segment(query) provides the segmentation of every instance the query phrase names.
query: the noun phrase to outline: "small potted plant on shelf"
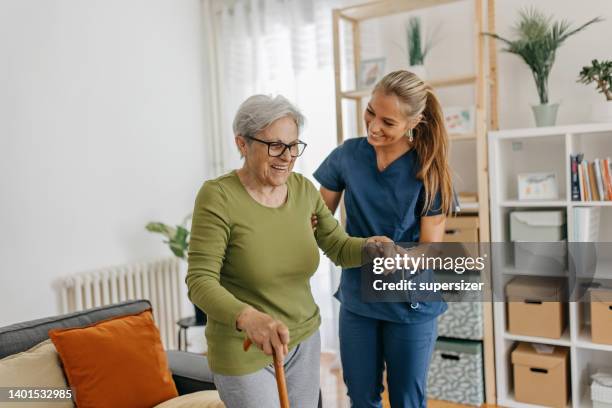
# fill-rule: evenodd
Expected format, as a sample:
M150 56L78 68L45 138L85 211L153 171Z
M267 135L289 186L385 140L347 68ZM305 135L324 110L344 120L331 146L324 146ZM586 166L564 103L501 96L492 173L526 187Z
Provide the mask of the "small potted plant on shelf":
M174 255L183 261L186 262L189 243L189 234L188 224L191 218L191 214L186 216L181 224L173 227L160 222L149 222L146 226L147 231L162 234L167 240L163 242L167 244L169 248ZM197 325L204 325L206 322L206 316L198 307L194 305L196 321Z
M409 62L410 67L407 69L422 79L424 79L426 75L425 67L424 65L425 59L432 46L432 41L424 38L421 21L420 17L411 17L408 21L406 29L407 43Z
M512 40L504 38L494 33L483 33L503 42L507 46L502 51L519 55L532 71L539 97L540 104L532 106L537 126L554 126L556 118L559 103L549 103L548 86L549 75L555 60L557 49L570 37L583 30L592 24L603 20L599 17L594 18L574 29L571 23L565 20L555 21L549 16L534 8L529 8L519 11L519 19L513 29L516 35L516 39Z
M606 60L599 61L595 58L590 65L583 67L579 74L578 82L585 84L595 83L597 91L605 97L605 101L599 104L594 104L592 108L592 119L597 122L612 122L612 61Z

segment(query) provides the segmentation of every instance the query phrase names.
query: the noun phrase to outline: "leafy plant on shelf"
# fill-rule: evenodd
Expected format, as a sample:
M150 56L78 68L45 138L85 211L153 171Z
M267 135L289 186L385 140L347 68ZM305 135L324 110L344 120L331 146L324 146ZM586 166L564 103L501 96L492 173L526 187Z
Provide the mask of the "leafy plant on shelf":
M432 41L423 39L422 36L421 19L418 17L411 17L408 22L407 28L406 29L409 59L409 64L412 66L424 65L424 60L432 46Z
M511 40L494 33L483 33L503 42L506 46L503 51L520 56L532 71L541 104L548 104L549 100L548 91L548 81L550 72L555 61L556 51L570 37L585 29L589 25L602 21L601 17L594 18L576 28L572 28L572 24L565 20L555 21L549 16L534 8L529 8L519 11L519 19L513 29L517 39Z
M607 101L612 101L612 61L606 60L602 60L600 63L597 59L593 59L590 66L584 66L579 74L579 82L587 85L595 82L597 91L604 95Z
M150 222L146 225L146 229L151 232L160 233L168 239L163 242L167 244L174 255L181 259L186 259L187 252L189 244L189 230L186 228L188 223L191 218L191 214L187 215L181 224L173 227L160 222Z

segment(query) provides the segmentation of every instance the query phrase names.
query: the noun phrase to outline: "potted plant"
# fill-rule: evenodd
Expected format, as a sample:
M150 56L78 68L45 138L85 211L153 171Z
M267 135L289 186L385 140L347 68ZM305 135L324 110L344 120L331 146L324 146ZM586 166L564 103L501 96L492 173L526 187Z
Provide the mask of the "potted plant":
M424 79L426 75L424 63L426 57L432 46L432 41L423 39L423 32L420 17L411 17L408 22L406 29L408 54L409 60L409 70L421 78Z
M548 86L549 75L555 60L557 50L568 38L581 31L592 24L603 20L599 17L594 18L577 28L573 28L571 23L565 20L555 21L549 16L534 8L530 8L519 11L519 20L513 28L517 38L513 40L504 38L494 33L483 33L507 44L503 51L520 56L531 70L536 84L540 104L532 106L537 126L551 126L555 124L559 103L549 103Z
M584 66L580 72L578 82L585 84L595 83L597 91L605 97L605 101L599 104L592 105L592 119L597 122L612 122L612 61L608 60L599 61L595 58L589 66Z
M173 227L160 222L149 222L146 226L147 231L161 234L167 239L164 243L168 244L169 248L173 254L181 260L186 261L189 242L189 235L188 224L191 218L191 214L186 216L181 224ZM198 307L194 305L196 321L197 325L204 325L206 322L206 316Z

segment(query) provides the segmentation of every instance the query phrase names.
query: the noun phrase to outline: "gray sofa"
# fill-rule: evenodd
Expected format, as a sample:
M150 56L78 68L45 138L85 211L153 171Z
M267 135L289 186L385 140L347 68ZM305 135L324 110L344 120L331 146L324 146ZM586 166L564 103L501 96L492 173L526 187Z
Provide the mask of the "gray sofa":
M119 316L139 313L151 307L150 303L146 300L136 300L113 305L95 308L75 313L23 322L0 328L0 359L16 353L25 351L48 338L48 330L56 328L67 328L85 326L103 320ZM206 357L198 354L179 351L167 351L169 365L179 394L180 395L206 390L211 390L215 388Z
M150 308L151 304L146 300L135 300L64 315L39 319L20 323L0 328L0 359L13 354L25 351L39 343L48 339L48 333L49 329L80 327L89 325L102 320L125 315L136 314ZM179 395L189 394L194 392L215 389L211 371L210 371L206 357L198 354L180 351L167 351L168 361ZM320 394L318 408L323 407Z

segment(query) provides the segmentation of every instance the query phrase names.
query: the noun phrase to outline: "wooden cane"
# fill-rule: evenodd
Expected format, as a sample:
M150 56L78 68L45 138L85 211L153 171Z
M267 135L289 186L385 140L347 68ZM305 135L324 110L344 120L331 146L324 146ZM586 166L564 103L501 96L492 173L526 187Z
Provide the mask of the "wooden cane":
M285 376L283 362L282 360L278 358L276 352L274 352L273 357L276 381L279 395L280 405L281 408L290 408ZM250 339L247 337L244 341L243 346L244 351L247 351L250 347L252 343Z

